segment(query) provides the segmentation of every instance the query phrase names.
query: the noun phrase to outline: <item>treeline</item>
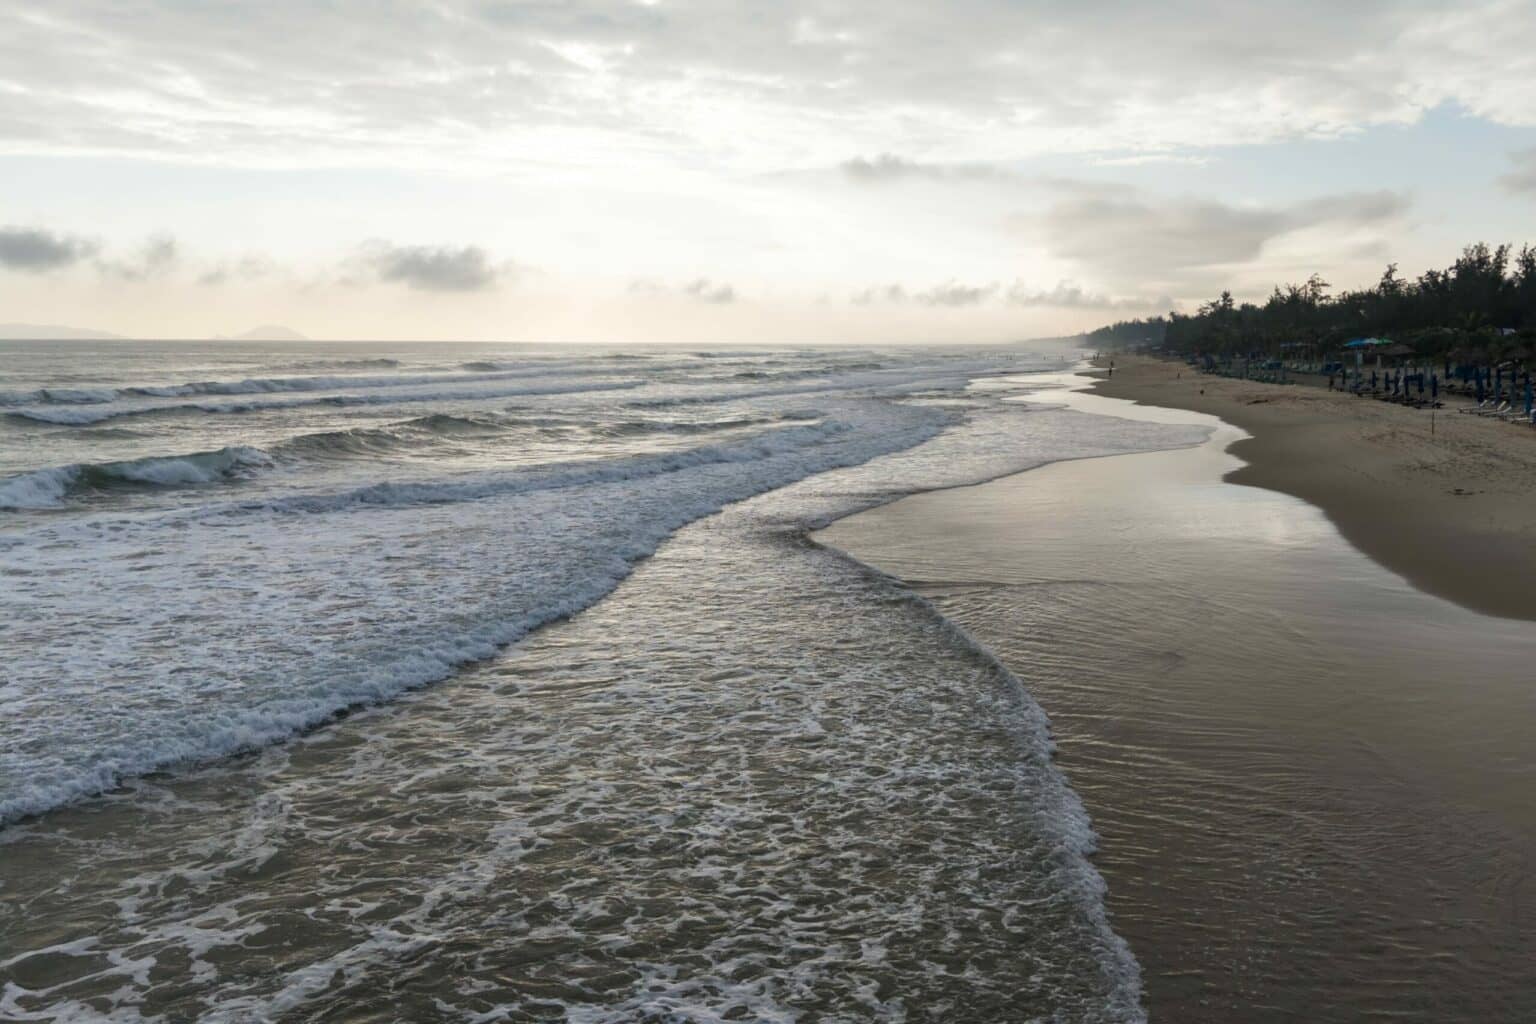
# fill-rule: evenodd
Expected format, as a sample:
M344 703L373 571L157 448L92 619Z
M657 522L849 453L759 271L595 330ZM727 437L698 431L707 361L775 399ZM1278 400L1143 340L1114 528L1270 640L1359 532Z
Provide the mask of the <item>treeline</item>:
M1332 286L1315 274L1304 283L1277 287L1263 304L1236 303L1228 291L1193 313L1119 322L1087 333L1087 340L1101 348L1153 346L1183 353L1274 354L1304 344L1325 352L1357 337L1378 336L1401 342L1423 355L1447 355L1458 351L1492 357L1526 353L1536 340L1536 248L1477 243L1466 247L1458 259L1444 270L1430 270L1412 280L1399 276L1397 264L1390 264L1374 287L1329 295Z

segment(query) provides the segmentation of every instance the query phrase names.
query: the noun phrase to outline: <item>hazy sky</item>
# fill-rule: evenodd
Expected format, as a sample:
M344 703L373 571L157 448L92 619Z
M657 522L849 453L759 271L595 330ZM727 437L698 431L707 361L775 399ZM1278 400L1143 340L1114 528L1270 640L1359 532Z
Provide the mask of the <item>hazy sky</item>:
M1389 259L1411 274L1448 262L1468 240L1536 242L1536 0L1242 4L1230 0L808 3L299 0L9 0L0 7L0 321L67 324L145 336L204 336L280 322L315 337L623 341L989 341L1072 331L1121 317L1192 307L1225 287L1253 297L1318 269L1337 286L1372 282Z

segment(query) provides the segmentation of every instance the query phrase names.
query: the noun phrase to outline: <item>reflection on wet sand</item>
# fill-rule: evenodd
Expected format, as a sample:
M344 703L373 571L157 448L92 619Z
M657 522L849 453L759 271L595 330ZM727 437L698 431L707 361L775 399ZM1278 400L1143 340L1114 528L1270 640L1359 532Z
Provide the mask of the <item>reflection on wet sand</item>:
M913 497L835 524L819 538L908 581L1015 671L1052 718L1061 765L1094 819L1112 922L1142 963L1153 1019L1188 1021L1516 1020L1536 1006L1536 930L1530 915L1530 866L1535 853L1536 701L1531 686L1536 640L1527 623L1483 617L1416 591L1346 545L1319 512L1292 498L1220 482L1236 461L1222 451L1240 433L1225 427L1201 448L1058 464L982 486ZM1084 410L1177 422L1201 417L1078 394L1064 400Z

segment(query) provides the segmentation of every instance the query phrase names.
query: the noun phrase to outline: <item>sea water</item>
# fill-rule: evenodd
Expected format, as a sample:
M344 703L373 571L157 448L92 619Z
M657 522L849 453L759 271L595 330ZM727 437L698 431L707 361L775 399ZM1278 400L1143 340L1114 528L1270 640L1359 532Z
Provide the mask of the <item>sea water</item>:
M427 1018L497 1020L1140 1019L1139 969L1105 916L1089 821L1052 762L1048 723L1021 680L895 581L806 541L807 529L917 490L968 484L1053 461L1197 443L1205 428L1132 422L1027 402L1056 360L1017 349L616 350L491 346L3 343L0 361L0 1015L8 1019Z

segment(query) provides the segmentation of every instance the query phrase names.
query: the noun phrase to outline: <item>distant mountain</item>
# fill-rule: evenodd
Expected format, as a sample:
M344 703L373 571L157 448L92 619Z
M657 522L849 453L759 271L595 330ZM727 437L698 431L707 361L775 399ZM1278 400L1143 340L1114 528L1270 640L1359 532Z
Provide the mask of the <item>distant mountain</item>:
M310 341L308 337L288 327L281 325L263 325L233 336L228 340L247 341Z
M121 340L122 336L108 332L57 325L45 325L18 323L0 323L0 340Z

